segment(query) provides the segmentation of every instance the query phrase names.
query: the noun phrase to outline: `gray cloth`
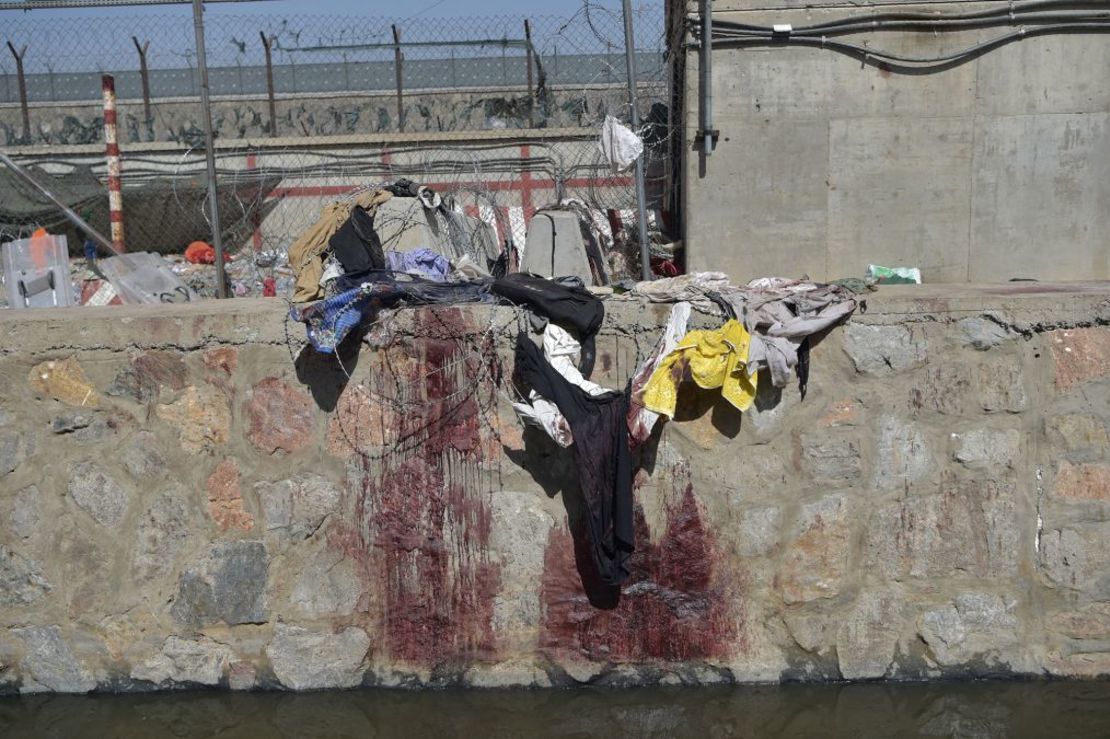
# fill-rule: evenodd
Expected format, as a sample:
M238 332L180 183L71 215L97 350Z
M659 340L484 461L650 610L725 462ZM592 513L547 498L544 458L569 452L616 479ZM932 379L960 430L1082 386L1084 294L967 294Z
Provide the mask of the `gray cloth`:
M752 374L762 369L767 370L775 387L785 387L790 381L794 369L797 365L799 348L805 339L838 323L850 316L856 308L856 301L847 290L834 285L817 285L810 282L811 289L783 288L758 289L748 288L729 288L719 293L751 335L747 370Z

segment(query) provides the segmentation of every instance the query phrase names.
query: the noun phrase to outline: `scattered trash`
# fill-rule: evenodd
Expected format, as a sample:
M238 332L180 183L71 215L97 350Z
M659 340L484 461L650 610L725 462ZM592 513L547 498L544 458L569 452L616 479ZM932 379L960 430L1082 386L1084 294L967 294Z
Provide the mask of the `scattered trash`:
M70 306L74 304L74 293L68 254L67 239L63 236L52 236L39 228L31 238L13 241L3 244L2 256L7 302L12 308L41 308Z
M876 265L869 265L868 270L868 277L873 279L880 284L921 284L922 281L920 268L902 267L889 268Z
M172 268L171 264L160 255L147 252L124 253L100 260L97 266L126 304L147 304L192 302L199 298L196 292L183 282Z
M845 288L856 294L863 294L868 292L877 291L874 278L867 279L850 277L830 281L830 284L838 285Z

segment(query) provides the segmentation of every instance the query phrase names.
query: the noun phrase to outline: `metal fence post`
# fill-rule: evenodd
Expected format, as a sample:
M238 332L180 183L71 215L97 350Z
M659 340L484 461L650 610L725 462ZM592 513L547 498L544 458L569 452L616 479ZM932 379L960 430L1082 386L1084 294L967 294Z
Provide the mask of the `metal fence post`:
M642 280L651 280L650 250L648 242L646 208L646 194L644 164L644 154L640 154L635 163L635 177L637 204L637 215L640 247ZM623 12L626 62L630 108L630 118L633 129L639 129L639 117L636 85L637 81L631 4L631 0L623 0Z
M11 52L15 60L18 86L20 98L23 132L22 139L22 143L27 144L31 144L31 132L29 118L29 111L26 82L23 64L23 59L28 47L25 45L18 52L12 43L8 40L7 45Z
M139 55L142 93L143 98L144 120L147 131L148 140L153 140L153 120L151 109L149 74L147 59L147 53L150 43L147 39L141 46L136 36L132 36L132 40Z
M218 195L215 162L214 139L209 92L209 84L204 42L203 7L203 0L193 0L193 11L197 58L200 81L201 102L206 144L207 186L212 235L212 246L214 247L217 278L216 292L218 298L229 298L224 261L224 256L219 215Z
M121 168L117 121L116 94L113 75L104 74L102 78L102 90L106 163L107 167L107 181L109 205L110 232L114 248L119 252L126 251L124 233L121 182Z
M269 115L270 121L270 137L277 137L277 129L275 95L272 59L272 44L276 37L272 36L268 37L265 33L260 31L260 37L264 48Z
M529 105L529 128L534 127L534 111L536 98L533 86L533 52L530 23L528 19L524 19L524 28L526 45L527 82Z
M403 102L403 56L400 45L400 31L394 23L392 30L394 41L395 72L396 80L397 113L398 117L398 131L404 132L405 125Z

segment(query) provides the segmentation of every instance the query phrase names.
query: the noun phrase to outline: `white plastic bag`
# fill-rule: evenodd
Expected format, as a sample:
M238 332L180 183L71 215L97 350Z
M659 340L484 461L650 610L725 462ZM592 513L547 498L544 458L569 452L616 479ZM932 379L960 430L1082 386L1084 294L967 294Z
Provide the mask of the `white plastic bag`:
M612 116L608 114L603 123L598 149L610 164L615 174L628 169L643 152L643 143L639 136Z

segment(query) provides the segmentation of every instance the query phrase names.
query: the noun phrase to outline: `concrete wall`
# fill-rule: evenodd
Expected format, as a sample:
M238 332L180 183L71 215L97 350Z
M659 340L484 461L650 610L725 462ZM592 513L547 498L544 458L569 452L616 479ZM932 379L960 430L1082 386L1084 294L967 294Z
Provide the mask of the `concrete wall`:
M773 274L830 279L862 275L869 264L919 267L930 282L1003 281L1014 277L1049 280L1110 279L1110 89L1102 81L1110 56L1106 34L1029 37L944 72L915 76L880 69L832 51L794 46L715 50L713 60L714 125L723 137L711 158L701 163L694 141L698 117L697 49L685 52L684 190L686 235L691 269L724 269L737 279ZM714 18L756 24L787 23L799 26L866 13L884 6L834 2L810 9L788 0L765 4L720 0L713 3ZM877 32L837 38L915 56L930 57L959 50L1013 29L990 28L958 33ZM898 10L947 12L992 7L990 3L959 2L898 5Z
M711 394L683 394L681 416L644 449L636 485L638 550L623 594L596 587L576 540L580 508L571 454L520 428L506 403L513 311L486 307L409 310L383 324L341 362L290 352L277 300L210 302L190 306L3 313L0 400L0 691L140 690L184 684L301 689L361 685L561 685L989 675L1091 676L1110 673L1110 291L1091 285L1044 288L1013 285L975 290L886 289L868 298L869 309L813 346L808 396L761 391L754 409L741 417ZM611 302L599 344L597 380L619 388L654 342L668 307Z

